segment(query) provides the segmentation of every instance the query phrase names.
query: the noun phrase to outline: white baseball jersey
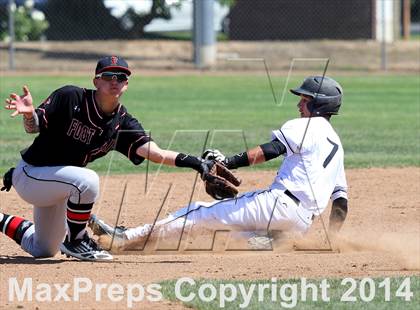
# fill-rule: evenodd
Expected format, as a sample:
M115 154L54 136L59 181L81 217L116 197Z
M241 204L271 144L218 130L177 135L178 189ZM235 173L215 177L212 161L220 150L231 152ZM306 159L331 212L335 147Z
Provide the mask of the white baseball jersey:
M343 159L343 149L338 136L328 121L322 117L296 119L286 122L280 129L272 132L273 139L279 139L286 147L287 153L283 162L273 183L269 189L247 192L233 199L227 199L210 203L197 201L173 213L166 218L157 222L154 231L164 239L179 238L182 231L197 230L219 230L260 231L273 230L306 232L312 224L314 214L318 215L324 211L330 197L334 200L340 197L347 198L347 187L344 170ZM125 231L128 240L135 240L145 236L150 230L151 225L129 229ZM299 199L298 203L286 193L286 189Z
M344 154L340 139L330 123L323 117L314 117L310 118L301 118L290 120L283 125L280 130L273 130L272 137L279 140L286 146L287 152L285 158L271 187L272 188L286 188L299 199L303 207L317 215L323 212L326 207L330 197L334 200L340 197L347 198L347 186L343 164Z

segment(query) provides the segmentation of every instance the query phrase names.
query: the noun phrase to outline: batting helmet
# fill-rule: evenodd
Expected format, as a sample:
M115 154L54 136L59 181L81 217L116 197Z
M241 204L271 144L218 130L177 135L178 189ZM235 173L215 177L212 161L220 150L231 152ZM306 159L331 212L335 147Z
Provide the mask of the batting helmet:
M298 95L304 95L309 96L313 98L308 104L308 108L311 113L316 116L329 115L337 115L341 104L343 92L342 88L338 82L333 79L326 76L325 77L319 76L310 76L305 79L300 87L295 89L290 90L293 94Z

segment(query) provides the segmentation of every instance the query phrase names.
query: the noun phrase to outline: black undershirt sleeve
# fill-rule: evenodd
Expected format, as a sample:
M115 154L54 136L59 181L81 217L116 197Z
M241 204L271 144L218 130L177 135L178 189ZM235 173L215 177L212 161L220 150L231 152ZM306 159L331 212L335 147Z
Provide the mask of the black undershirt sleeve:
M278 140L276 139L264 144L261 144L260 146L264 154L265 160L268 161L274 158L276 158L285 153L286 153L286 147Z
M332 232L338 232L341 228L346 218L348 211L348 203L347 199L341 197L339 198L338 198L333 201L329 220L329 230Z
M277 157L286 152L286 147L278 140L273 140L269 142L259 146L262 150L266 161L270 160ZM235 169L241 167L248 166L250 165L248 156L247 152L243 152L232 156L225 159L223 163L229 169Z
M240 167L248 166L250 165L249 162L248 156L246 151L226 158L223 162L224 165L229 169L236 169Z

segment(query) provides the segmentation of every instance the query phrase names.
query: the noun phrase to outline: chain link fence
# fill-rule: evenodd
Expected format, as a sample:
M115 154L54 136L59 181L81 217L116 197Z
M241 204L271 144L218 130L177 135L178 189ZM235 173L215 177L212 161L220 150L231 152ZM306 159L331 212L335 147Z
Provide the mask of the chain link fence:
M332 69L341 70L379 70L385 56L389 70L419 71L420 34L414 33L409 40L402 40L402 33L407 30L407 12L405 4L409 3L409 17L414 30L420 21L420 0L354 0L350 1L334 0L222 0L215 2L214 27L217 32L217 62L212 70L264 70L262 58L272 70L288 70L294 58L330 58ZM192 38L192 0L146 0L142 1L124 0L0 0L0 70L4 72L12 68L31 72L44 71L60 71L75 72L92 70L96 60L104 55L117 54L126 58L135 70L194 70ZM252 58L256 61L231 61L243 58ZM10 32L11 19L15 30Z

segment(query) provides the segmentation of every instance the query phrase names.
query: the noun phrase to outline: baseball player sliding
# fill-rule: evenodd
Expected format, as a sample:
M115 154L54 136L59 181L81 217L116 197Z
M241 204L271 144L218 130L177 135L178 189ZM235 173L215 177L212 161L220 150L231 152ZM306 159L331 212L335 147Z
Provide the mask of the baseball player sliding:
M14 110L12 117L22 113L24 127L27 133L38 133L31 146L21 152L22 160L4 176L4 189L8 191L13 186L21 198L34 206L33 223L17 216L0 213L0 231L21 245L22 249L36 257L53 257L60 248L62 253L82 260L109 260L113 257L101 248L87 233L85 229L94 203L98 199L99 187L99 178L95 172L84 167L89 163L105 155L111 150L115 150L125 155L133 164L138 165L146 159L167 165L192 168L199 172L204 180L214 162L168 150L162 150L145 132L138 120L129 114L126 108L119 102L121 97L128 87L128 82L131 72L126 61L121 57L109 56L98 60L93 81L95 89L86 89L73 86L65 86L54 91L38 108L34 108L31 94L27 86L23 86L23 96L12 93L6 101L6 109Z
M270 230L306 232L310 227L315 216L319 215L326 209L329 199L333 200L329 226L330 231L337 232L345 220L347 213L347 187L343 162L343 150L340 139L330 123L331 116L337 114L341 105L343 93L342 88L336 81L328 77L310 76L305 79L300 87L290 91L301 98L298 104L300 117L287 122L279 129L272 131L271 141L225 159L218 154L212 154L229 169L234 169L264 162L283 155L285 157L271 186L267 189L244 193L238 197L209 203L195 202L152 225L148 224L134 228L113 228L95 216L91 216L90 225L95 234L101 235L99 241L104 246L112 245L114 251L136 248L146 240L152 241L158 238L168 239L174 236L178 237L183 229L187 232L192 228L206 230L266 231L268 226Z

